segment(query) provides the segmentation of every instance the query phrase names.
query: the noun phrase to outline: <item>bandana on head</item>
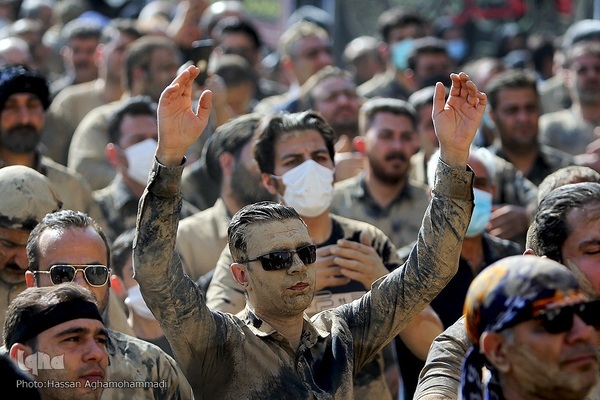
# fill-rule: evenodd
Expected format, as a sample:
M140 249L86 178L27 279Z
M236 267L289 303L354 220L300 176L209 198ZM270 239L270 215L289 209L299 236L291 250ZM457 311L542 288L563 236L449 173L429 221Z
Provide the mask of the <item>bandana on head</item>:
M498 385L497 373L479 350L479 339L484 332L499 332L531 319L546 309L584 302L588 299L579 288L574 276L562 265L552 260L531 256L514 256L498 261L478 275L469 287L464 306L465 319L467 333L473 345L466 354L461 374L461 398L466 399L484 399L483 392L485 392L485 399L502 399ZM483 389L482 376L482 368L485 364L492 374L491 382Z

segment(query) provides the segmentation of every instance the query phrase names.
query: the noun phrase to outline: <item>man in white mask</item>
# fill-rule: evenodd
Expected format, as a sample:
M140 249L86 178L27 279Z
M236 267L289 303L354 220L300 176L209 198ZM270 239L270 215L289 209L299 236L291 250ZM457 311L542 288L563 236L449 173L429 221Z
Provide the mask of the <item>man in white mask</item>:
M107 236L112 240L125 231L135 227L138 201L143 192L154 157L157 145L158 136L156 114L156 104L148 96L137 96L128 99L115 110L109 121L108 130L110 137L110 143L106 145L105 155L109 163L116 169L117 173L112 182L105 188L93 192L93 196L101 208L108 225L106 231ZM181 213L181 219L189 216L200 210L184 201Z
M306 311L309 315L350 302L364 294L374 281L400 265L395 246L382 231L371 224L334 215L329 210L333 196L334 154L334 131L318 113L308 111L300 113L275 115L263 118L256 129L254 155L260 169L263 186L283 203L295 208L306 224L312 241L317 246L316 273L317 277L315 297ZM210 308L235 314L245 307L244 289L233 280L229 267L232 262L230 253L226 250L219 260L207 294L207 303ZM383 360L378 356L360 372L354 386L355 398L391 399L390 391L395 392L397 388L388 386L385 378ZM430 309L426 309L401 335L410 347L421 348L426 355L432 339L442 330ZM396 362L386 364L386 374L397 377ZM397 381L391 378L390 383L396 385Z

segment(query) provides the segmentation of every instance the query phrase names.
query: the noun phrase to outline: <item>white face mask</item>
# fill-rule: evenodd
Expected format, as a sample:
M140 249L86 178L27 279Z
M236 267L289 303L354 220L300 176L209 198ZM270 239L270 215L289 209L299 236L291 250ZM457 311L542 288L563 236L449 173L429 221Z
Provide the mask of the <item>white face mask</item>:
M307 160L298 166L286 172L280 177L282 181L286 186L283 198L286 204L294 208L301 216L310 217L315 217L321 214L328 209L331 203L333 195L333 179L334 171L317 163L313 160Z
M155 320L155 317L147 306L141 294L140 289L138 284L127 289L127 297L124 302L128 306L137 314L141 317L146 319Z
M125 152L128 163L128 170L127 175L134 180L142 185L146 185L148 180L148 176L152 166L157 146L157 141L153 139L147 139L133 145L124 150Z

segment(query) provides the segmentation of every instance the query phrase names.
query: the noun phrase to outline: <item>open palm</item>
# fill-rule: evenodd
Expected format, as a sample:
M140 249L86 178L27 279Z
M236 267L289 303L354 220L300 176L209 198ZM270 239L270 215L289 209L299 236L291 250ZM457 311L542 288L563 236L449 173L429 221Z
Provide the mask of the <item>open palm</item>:
M461 72L460 74L451 74L452 85L448 99L444 100L445 90L442 84L438 83L435 90L432 117L442 153L450 154L468 155L468 151L483 117L484 111L487 104L487 98L485 94L477 90L476 86L465 73ZM442 154L443 161L452 163L452 160L445 159Z
M212 93L205 90L200 97L198 104L197 112L192 111L192 95L194 78L198 75L199 71L195 66L190 66L179 74L161 95L158 108L158 121L159 143L157 155L160 161L166 165L180 162L188 148L192 144L198 139L208 124L210 113Z

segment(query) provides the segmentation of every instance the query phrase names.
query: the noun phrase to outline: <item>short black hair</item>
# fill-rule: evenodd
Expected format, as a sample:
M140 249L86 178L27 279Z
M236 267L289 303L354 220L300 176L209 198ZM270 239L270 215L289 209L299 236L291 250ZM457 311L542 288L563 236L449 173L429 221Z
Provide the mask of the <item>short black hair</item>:
M145 116L147 115L156 118L157 112L157 104L148 96L135 96L127 99L114 110L109 119L107 127L107 131L109 134L110 141L113 143L118 144L120 138L122 133L120 126L125 116Z

